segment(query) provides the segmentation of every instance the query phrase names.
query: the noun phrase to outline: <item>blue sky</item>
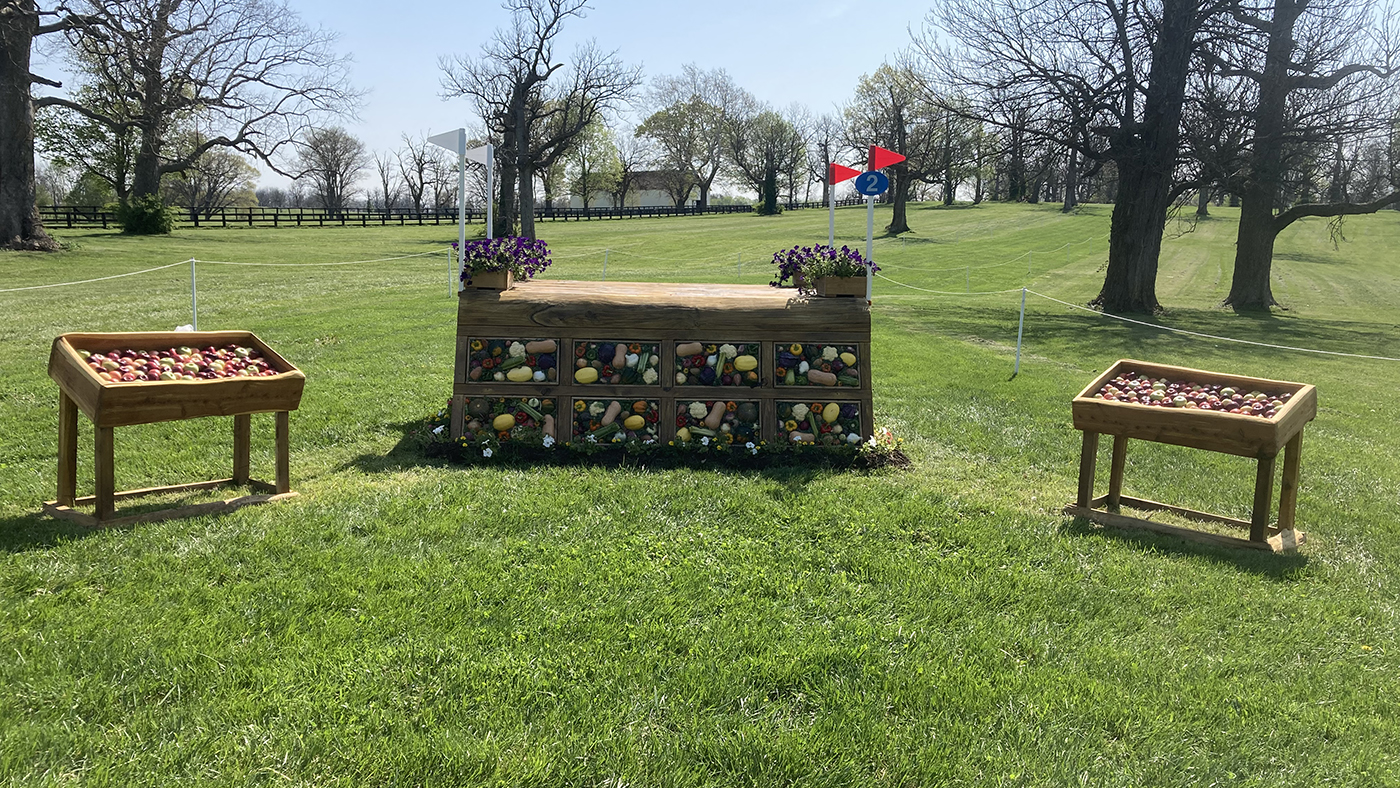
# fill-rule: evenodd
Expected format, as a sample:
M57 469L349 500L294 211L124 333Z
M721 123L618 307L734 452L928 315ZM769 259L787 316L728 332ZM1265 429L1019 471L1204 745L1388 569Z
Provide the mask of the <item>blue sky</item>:
M871 72L909 42L908 26L919 26L929 7L928 0L887 0L878 4L825 0L801 3L729 0L699 2L595 0L585 18L569 21L554 54L566 57L576 43L593 37L604 50L616 49L624 63L643 66L646 77L679 72L684 63L727 70L737 83L761 99L782 107L794 102L805 104L817 115L847 101L861 75ZM471 107L465 99L443 101L440 97L438 57L458 53L476 53L494 30L508 23L508 15L496 2L445 2L438 0L393 5L367 0L288 0L306 21L340 32L342 49L353 54L352 80L370 91L358 120L344 124L373 150L387 151L398 147L401 134L454 129L470 122Z

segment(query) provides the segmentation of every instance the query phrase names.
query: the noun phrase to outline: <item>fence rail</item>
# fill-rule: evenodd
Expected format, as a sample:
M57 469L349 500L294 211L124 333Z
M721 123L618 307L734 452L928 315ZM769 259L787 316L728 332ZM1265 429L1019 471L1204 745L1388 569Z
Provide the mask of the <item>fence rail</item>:
M255 207L251 208L222 208L205 211L181 209L177 210L177 226L188 228L242 226L250 227L358 227L456 224L458 216L456 208L417 210L411 208L326 210L322 209L280 209ZM578 208L536 208L536 221L582 221L744 213L754 212L754 206L747 204L734 205L686 206L642 206ZM116 213L97 206L48 206L38 208L39 216L49 228L117 227ZM785 211L827 207L823 202L795 202L783 204ZM466 215L467 223L479 223L485 220L484 211L468 209ZM838 206L859 205L860 199L837 201Z

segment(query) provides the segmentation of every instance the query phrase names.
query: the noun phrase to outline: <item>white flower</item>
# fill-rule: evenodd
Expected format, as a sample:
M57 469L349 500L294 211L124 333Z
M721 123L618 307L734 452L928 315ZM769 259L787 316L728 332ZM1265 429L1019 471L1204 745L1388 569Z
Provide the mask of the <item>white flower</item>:
M736 357L738 355L736 347L731 344L725 344L721 347L719 352L721 356L732 358Z
M493 454L492 448L483 448L482 455L485 458L490 458Z
M804 360L799 365L798 370L799 374L805 374L809 371L810 367L808 362Z
M440 425L432 430L433 434L440 435L444 429L446 425Z
M644 371L643 376L644 383L649 384L655 383L658 379L659 375L655 369L648 368Z
M555 440L553 436L546 434L543 439L543 446L547 448L551 447L555 444Z
M708 411L703 402L692 402L688 407L688 411L691 417L698 419L702 419L707 415Z
M708 446L710 442L710 438L707 436L705 436L701 438L702 445Z
M605 412L606 408L601 401L595 401L589 404L589 413L593 416L600 416Z
M809 414L809 409L807 405L799 403L793 406L792 413L793 419L797 421L803 420Z
M517 341L511 344L509 350L509 355L512 357L523 357L525 354L525 348L523 344Z
M637 366L640 356L637 354L630 353L626 355L625 360L626 366L630 368Z
M874 449L878 445L876 437L873 434L865 444L868 448Z
M587 437L588 442L593 443L597 442L596 436L590 433Z
M749 449L753 449L755 448L755 444L751 441L747 442L746 441L745 447Z
M836 359L838 354L837 348L834 346L827 346L823 348L822 356L825 361L832 361Z

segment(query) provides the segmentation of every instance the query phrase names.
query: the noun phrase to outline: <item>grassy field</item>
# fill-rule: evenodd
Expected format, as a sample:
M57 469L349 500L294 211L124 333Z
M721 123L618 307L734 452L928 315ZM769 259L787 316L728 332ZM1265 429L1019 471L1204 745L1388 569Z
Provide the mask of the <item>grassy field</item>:
M1076 304L1093 298L1103 277L1108 207L990 206L911 210L912 236L878 240L874 354L876 418L902 435L914 469L871 472L452 467L405 449L404 434L450 394L455 306L444 249L455 228L183 231L165 239L134 239L100 231L60 234L71 249L53 256L0 253L0 289L99 277L188 259L306 265L428 253L396 261L299 269L198 264L200 328L251 328L308 372L307 396L292 418L294 501L224 515L93 533L34 514L54 490L57 391L44 372L51 338L69 330L164 330L189 321L189 267L71 287L0 294L0 785L629 785L1400 786L1400 573L1400 362L1308 354L1195 338L1110 320L1030 295L1021 373L1012 379L1020 292L962 295L1022 287ZM1311 541L1297 556L1248 554L1087 526L1057 513L1073 497L1079 444L1067 400L1098 371L1123 356L1316 383L1322 408L1305 441L1299 521ZM1221 336L1356 354L1400 357L1400 213L1353 219L1336 249L1322 221L1299 222L1280 238L1273 288L1287 310L1245 318L1216 307L1228 289L1236 214L1221 208L1210 221L1174 227L1161 263L1162 324ZM543 225L557 259L552 276L615 279L766 283L773 250L826 240L824 211L765 218L741 215ZM1248 460L1135 442L1127 460L1129 493L1244 517L1254 476ZM121 489L228 475L229 426L207 420L118 430L117 483ZM271 474L270 417L255 417L254 474ZM839 211L839 242L863 244L864 210ZM83 424L80 490L91 489L91 431Z

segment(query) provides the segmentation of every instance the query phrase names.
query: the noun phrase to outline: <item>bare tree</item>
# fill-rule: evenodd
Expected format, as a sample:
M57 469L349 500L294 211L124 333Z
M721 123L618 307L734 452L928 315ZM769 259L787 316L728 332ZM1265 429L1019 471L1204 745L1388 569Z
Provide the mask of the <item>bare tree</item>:
M431 146L421 134L415 139L404 133L402 138L404 145L396 153L399 175L413 205L415 213L421 213L427 197L431 196L436 154L431 151Z
M636 132L648 138L658 149L658 158L667 162L665 167L683 170L699 190L700 205L708 205L709 192L724 163L725 130L723 120L726 108L739 91L723 68L703 72L694 64L685 64L680 75L659 77L654 79L647 98L652 111Z
M348 207L353 188L361 173L368 167L370 158L362 142L340 127L323 129L311 129L299 144L298 161L298 178L308 182L316 199L327 211L339 212Z
M625 205L627 196L633 188L637 174L645 170L648 162L652 160L654 153L647 139L636 134L635 129L623 129L616 137L616 143L618 166L618 177L613 191L614 205L620 207Z
M586 0L508 0L502 5L513 14L510 28L497 31L478 57L459 56L441 59L444 97L466 96L474 101L492 136L500 140L501 198L496 217L496 234L509 236L515 227L516 206L510 198L513 188L518 200L521 235L534 239L534 185L537 171L562 159L574 137L631 96L641 82L640 69L624 67L613 53L602 53L591 41L577 48L569 64L554 62L553 44L567 19L582 16Z
M830 198L830 176L831 164L836 161L841 152L850 147L843 144L845 133L841 120L833 113L826 113L812 121L808 137L808 152L809 180L822 183L822 202L827 203Z
M254 187L259 172L242 157L229 149L208 149L177 176L166 179L162 186L169 203L187 208L191 215L213 216L213 211L240 203L256 202ZM186 141L190 145L198 145L198 138Z
M920 70L933 95L958 98L947 107L990 125L1008 127L1009 107L1028 108L1045 116L1023 129L1092 162L1112 161L1117 179L1117 196L1111 225L1109 260L1103 287L1094 302L1109 310L1152 312L1159 308L1155 288L1162 235L1176 187L1182 113L1194 56L1208 37L1208 23L1229 9L1236 0L944 0L929 17L929 25L915 43L922 58ZM944 45L940 29L956 44Z
M745 91L741 91L730 102L723 116L725 131L726 155L734 174L761 195L759 213L770 215L778 213L778 178L796 154L805 150L805 143L797 129L780 114Z
M108 86L138 109L133 113L112 113L87 103L55 97L44 102L69 109L117 131L134 130L139 138L131 187L132 196L156 195L162 175L183 170L208 150L226 147L259 159L279 173L278 157L301 133L329 115L354 108L359 95L347 86L344 58L333 51L334 34L309 28L280 0L161 0L76 0L83 22L68 31L76 71L90 75L93 86ZM211 133L192 149L175 151L171 145L178 118L196 113Z
M381 205L387 211L393 210L401 193L401 186L397 172L397 160L393 153L382 154L376 151L372 157L375 170L379 180Z
M1314 202L1312 191L1320 148L1384 131L1391 121L1386 102L1393 102L1394 90L1386 80L1397 72L1400 43L1395 37L1394 18L1379 18L1375 4L1366 0L1266 0L1260 4L1242 3L1233 18L1240 28L1239 44L1216 62L1224 76L1246 79L1258 89L1246 149L1246 164L1233 185L1242 201L1231 290L1225 303L1239 309L1266 309L1275 304L1269 280L1276 235L1298 219L1308 216L1337 217L1375 212L1400 200L1400 188L1366 202L1350 202L1340 197L1327 203ZM1300 175L1299 203L1282 210L1289 170ZM1234 53L1234 63L1224 59Z

